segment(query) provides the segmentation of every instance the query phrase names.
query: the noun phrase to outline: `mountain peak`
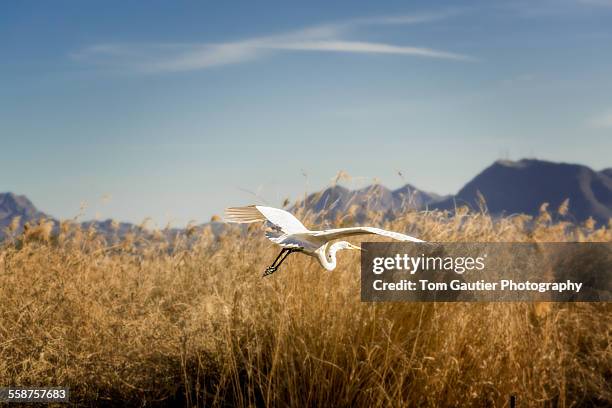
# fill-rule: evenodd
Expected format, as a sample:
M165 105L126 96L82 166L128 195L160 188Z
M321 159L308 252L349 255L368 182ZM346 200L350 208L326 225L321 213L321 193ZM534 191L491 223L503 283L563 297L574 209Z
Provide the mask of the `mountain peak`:
M11 192L0 193L0 221L7 217L14 218L15 216L30 217L36 216L39 212L30 200L25 195L17 195Z
M23 195L17 195L11 192L7 192L5 193L0 193L0 240L4 235L4 231L6 227L10 225L13 220L17 217L19 217L19 223L18 227L21 228L25 223L35 221L42 218L48 218L45 214L39 211L27 197Z
M440 196L422 191L415 187L408 184L396 190L391 190L382 184L377 183L355 190L351 190L343 186L335 185L319 192L311 194L301 203L297 204L298 208L302 206L318 214L323 214L323 218L334 219L338 214L353 213L357 222L363 221L369 211L380 212L387 214L395 213L410 209L419 209L424 208L430 203L440 198Z
M517 161L500 160L485 169L464 186L453 198L434 204L437 209L452 209L457 205L465 204L478 209L479 193L485 198L488 210L493 214L505 214L522 213L536 215L542 203L547 202L554 208L558 207L566 198L570 198L570 212L578 222L592 216L599 222L607 222L612 216L612 179L603 173L594 171L586 166L567 163L558 163L534 159L525 159Z

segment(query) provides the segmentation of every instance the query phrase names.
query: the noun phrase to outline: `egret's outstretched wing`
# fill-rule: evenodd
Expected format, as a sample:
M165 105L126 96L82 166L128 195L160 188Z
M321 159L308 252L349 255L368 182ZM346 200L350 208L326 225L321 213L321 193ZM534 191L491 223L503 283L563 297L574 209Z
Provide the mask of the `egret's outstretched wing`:
M401 241L420 242L426 242L417 238L396 232L381 229L372 227L351 227L349 228L342 228L319 231L313 231L313 236L325 238L329 241L355 235L374 234L390 238Z
M289 235L297 233L308 232L309 230L292 214L284 210L270 207L253 205L245 207L233 207L225 209L225 221L235 223L249 223L269 221L274 226L279 229L285 234Z

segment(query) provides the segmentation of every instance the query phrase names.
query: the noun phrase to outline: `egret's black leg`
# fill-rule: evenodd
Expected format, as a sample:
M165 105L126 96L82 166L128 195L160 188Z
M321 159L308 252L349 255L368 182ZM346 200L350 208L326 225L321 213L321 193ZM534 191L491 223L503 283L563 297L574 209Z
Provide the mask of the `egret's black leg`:
M263 275L263 277L264 277L273 273L278 269L278 266L276 265L277 261L289 250L287 248L283 248L272 264L272 265L267 268L266 269Z
M293 250L288 248L285 254L276 265L276 268L278 268L284 261L288 256L289 254L293 252Z
M274 261L273 264L266 269L263 275L263 277L267 276L275 272L278 268L291 252L293 252L292 250L287 248L283 248L277 257Z
M283 248L279 254L274 261L273 260L272 266L276 265L276 264L279 259L284 254L288 251L290 251L286 248Z

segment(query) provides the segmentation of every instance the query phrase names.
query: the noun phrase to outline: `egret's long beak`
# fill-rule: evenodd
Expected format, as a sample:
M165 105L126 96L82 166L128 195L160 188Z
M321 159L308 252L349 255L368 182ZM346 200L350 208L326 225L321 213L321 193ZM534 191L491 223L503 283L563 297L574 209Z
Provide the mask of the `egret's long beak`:
M359 246L357 246L353 245L349 243L348 245L348 249L355 250L363 251L362 250Z

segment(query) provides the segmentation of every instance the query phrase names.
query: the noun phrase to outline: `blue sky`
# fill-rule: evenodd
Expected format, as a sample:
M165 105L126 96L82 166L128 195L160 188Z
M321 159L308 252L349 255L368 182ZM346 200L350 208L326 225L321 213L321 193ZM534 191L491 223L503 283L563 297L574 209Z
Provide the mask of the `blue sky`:
M149 215L159 225L206 221L225 207L255 202L273 204L324 188L341 169L354 177L351 185L360 186L375 180L393 188L407 182L437 193L452 193L495 159L531 157L587 164L596 169L612 166L612 1L607 0L500 2L332 2L183 2L179 8L175 2L4 2L0 15L0 138L2 149L0 190L26 194L42 210L61 218L77 216L82 202L87 202L84 218L110 218L138 222Z

